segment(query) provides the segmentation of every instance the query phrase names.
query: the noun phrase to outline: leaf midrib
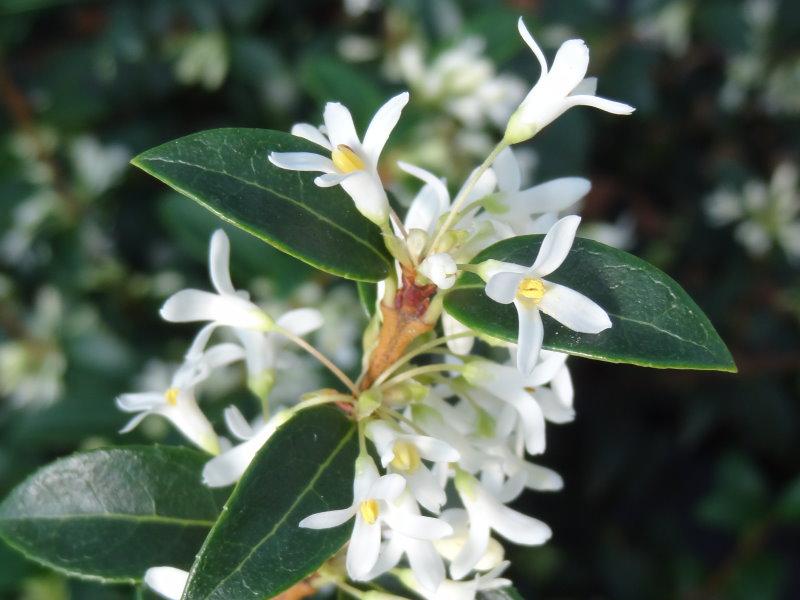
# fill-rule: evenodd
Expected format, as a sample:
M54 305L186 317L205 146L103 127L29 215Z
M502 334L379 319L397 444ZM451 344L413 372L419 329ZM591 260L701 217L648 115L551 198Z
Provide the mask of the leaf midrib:
M343 233L359 244L367 248L373 253L380 258L382 262L388 265L386 258L377 248L343 227L326 216L315 211L305 204L297 201L290 197L280 192L263 186L258 183L233 174L205 167L191 162L165 158L166 157L144 157L137 160L134 164L138 164L144 161L158 161L173 164L179 164L229 178L251 186L278 197L291 203L312 215L320 221L329 225Z
M0 517L0 525L4 522L35 522L44 521L51 522L55 521L88 520L130 521L137 524L142 523L173 524L171 525L193 526L209 528L213 527L216 521L203 519L189 519L177 517L170 517L158 515L132 515L121 513L99 513L95 514L75 514L44 516L16 517Z
M285 512L283 516L261 540L251 548L250 552L239 562L238 566L225 577L218 582L209 592L205 594L205 598L209 597L222 587L230 578L237 574L253 556L275 533L286 521L289 516L305 497L312 489L325 470L338 455L354 433L356 429L351 427L350 431L344 436L324 462L320 464L314 476L309 482L291 505ZM208 539L212 538L214 532L212 530ZM218 525L223 521L220 518ZM187 593L190 587L187 585ZM183 598L189 597L184 595Z

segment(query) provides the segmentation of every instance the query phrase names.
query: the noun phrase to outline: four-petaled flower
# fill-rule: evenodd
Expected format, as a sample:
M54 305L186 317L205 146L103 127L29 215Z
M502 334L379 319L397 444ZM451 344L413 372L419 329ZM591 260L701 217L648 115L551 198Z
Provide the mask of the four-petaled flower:
M548 315L574 331L595 334L611 327L611 321L606 312L593 301L575 290L543 279L561 266L570 251L580 220L579 216L567 216L555 223L545 236L534 263L530 267L499 261L487 261L480 266L481 276L487 281L485 292L492 300L504 304L514 303L518 313L518 336L517 365L522 374L529 374L535 366L542 344L544 331L540 311Z
M354 483L354 501L350 507L310 515L300 522L299 527L315 529L324 529L338 526L355 517L355 524L347 552L346 565L348 573L354 580L366 579L378 561L381 548L382 526L386 525L389 529L418 540L434 540L452 534L451 526L438 519L410 514L397 508L394 504L405 488L405 479L396 473L380 476L372 459L367 456L361 456L357 459Z
M295 125L292 130L293 135L310 140L328 151L328 156L307 152L271 152L268 159L275 165L288 170L322 172L315 180L316 186L325 187L340 185L348 193L361 213L379 226L386 224L389 216L389 204L378 170L380 155L388 138L398 121L402 110L410 98L407 91L392 98L377 111L369 125L362 142L357 135L351 114L347 108L339 103L331 102L326 105L323 117L325 123L324 130L305 123Z
M597 82L596 78L585 78L589 61L589 50L584 41L579 39L568 40L561 45L549 70L544 54L529 32L521 17L518 22L519 33L533 52L541 66L541 74L539 79L509 120L504 139L510 145L528 140L571 107L582 105L596 108L610 113L624 115L631 114L635 109L627 104L595 96Z

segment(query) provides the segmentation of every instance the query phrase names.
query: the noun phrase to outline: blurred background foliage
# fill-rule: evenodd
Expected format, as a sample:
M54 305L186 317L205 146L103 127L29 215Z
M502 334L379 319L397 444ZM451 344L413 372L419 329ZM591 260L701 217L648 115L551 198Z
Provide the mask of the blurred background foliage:
M296 121L319 122L324 101L335 99L349 105L362 128L382 101L401 88L413 94L381 169L401 205L414 191L393 166L398 157L434 170L456 187L497 138L514 104L538 75L538 67L515 33L515 18L521 13L549 55L568 37L583 36L592 48L591 75L600 75L599 93L634 104L638 112L625 120L590 111L570 111L520 152L536 181L563 175L584 175L594 184L583 204L587 235L632 250L673 275L708 313L738 360L739 376L656 371L573 360L578 420L551 432L544 462L562 472L567 485L561 494L527 494L519 504L554 527L555 538L543 548L511 548L512 576L525 598L797 598L800 593L800 269L800 193L797 176L800 127L800 4L794 0L435 0L118 0L114 1L0 0L0 496L39 465L79 448L139 441L182 442L157 418L125 439L115 433L127 418L113 407L116 395L143 385L181 357L191 329L160 322L157 309L169 294L186 285L206 288L205 245L217 219L126 164L136 152L185 134L222 125L287 129ZM230 228L234 279L272 306L318 305L328 322L317 342L347 368L355 369L362 318L352 284L337 282ZM136 592L65 579L27 562L0 544L0 597L33 600L132 598ZM232 401L257 404L235 388L242 374L234 371L206 393L216 412ZM279 393L288 397L325 382L305 375L307 364L296 358Z

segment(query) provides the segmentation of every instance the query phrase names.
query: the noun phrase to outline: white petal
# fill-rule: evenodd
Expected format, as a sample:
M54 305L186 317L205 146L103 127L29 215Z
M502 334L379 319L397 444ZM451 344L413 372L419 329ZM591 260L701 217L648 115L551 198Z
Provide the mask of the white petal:
M540 354L538 363L530 375L525 378L525 387L538 387L550 383L559 371L564 368L567 357L565 353L554 352L543 350Z
M470 353L474 345L475 340L475 336L465 336L447 341L447 345L450 351L459 355L465 355ZM446 312L443 312L441 321L443 330L446 336L450 336L455 334L471 332L471 330Z
M202 359L209 370L214 370L243 359L244 357L244 349L237 344L231 343L222 343L210 347L204 354Z
M208 461L204 466L202 474L204 484L212 488L229 486L238 481L247 469L258 451L266 440L257 435L252 438L222 453Z
M119 431L120 434L124 434L128 433L134 429L148 416L155 413L150 411L144 411L136 415L127 422Z
M495 172L491 169L489 169L482 173L467 196L465 200L468 203L484 198L493 192L497 185L497 180ZM471 180L476 168L470 176L467 181Z
M435 592L445 577L445 569L442 559L431 542L412 539L406 540L406 551L409 561L409 565L415 577L420 584L429 591Z
M324 529L336 527L346 522L354 516L358 509L357 505L343 509L328 511L313 514L301 520L298 526L302 528L315 529Z
M503 150L496 159L492 167L495 172L499 189L503 192L508 193L513 193L519 191L521 184L521 172L517 161L510 147Z
M319 176L314 179L314 183L319 187L333 187L340 184L345 180L352 175L352 173L348 174L332 173L326 173Z
M522 470L526 476L526 487L536 490L543 491L557 491L563 489L563 479L558 473L548 468L525 461L522 461Z
M389 210L388 198L381 182L377 174L364 171L356 171L341 182L342 187L353 200L360 213L379 226L388 220Z
M365 578L367 580L372 580L386 573L397 566L401 559L404 552L404 546L407 541L411 541L410 538L394 535L388 541L384 543L379 553L379 557L370 572Z
M385 421L377 420L373 420L368 423L366 427L366 435L374 444L381 459L382 466L386 467L394 458L394 443L398 436L398 432L388 425Z
M162 318L172 322L215 321L224 325L249 329L264 329L268 323L267 318L259 308L250 302L238 296L220 295L205 291L193 289L185 289L174 294L166 300L160 311Z
M564 42L559 49L554 60L548 76L548 90L555 95L565 96L572 92L585 77L589 62L589 49L583 40L573 39Z
M235 294L235 289L232 283L229 271L229 267L230 245L228 237L223 229L218 229L213 233L210 244L209 255L209 268L211 281L215 289L222 294Z
M509 206L512 215L529 215L533 213L559 212L568 208L588 193L591 188L590 182L586 179L578 177L565 177L549 181L516 193L506 198L506 202Z
M247 421L239 409L235 405L230 405L224 409L223 416L227 428L233 436L242 441L246 441L254 436L255 432L252 427Z
M518 21L518 30L522 38L532 51L536 57L541 67L542 72L540 77L547 74L548 70L547 63L544 54L527 29L521 16Z
M337 102L328 102L325 107L323 116L328 136L332 147L336 147L342 144L346 145L357 152L361 145L356 132L350 111L343 105Z
M171 567L154 567L148 569L145 573L144 578L144 582L146 586L160 595L169 600L180 600L183 594L189 576L189 572Z
M569 215L559 220L546 234L531 270L537 277L544 277L556 270L566 258L572 246L581 218L575 215Z
M444 489L439 485L438 481L434 475L427 467L421 464L414 472L407 475L407 483L410 490L415 499L423 507L433 513L438 513L447 499Z
M495 274L489 280L485 288L486 295L497 303L508 304L514 301L520 283L523 278L523 274L504 271Z
M454 259L447 253L443 252L428 255L420 265L418 269L420 273L429 279L440 289L449 289L454 285L458 271L457 265Z
M379 554L381 542L381 528L380 521L370 525L358 515L357 517L347 553L346 563L348 574L355 580L363 580L370 573L377 561Z
M469 511L470 524L467 541L451 563L450 568L451 576L455 579L461 579L470 572L485 554L489 545L490 533L490 528L487 516L481 509Z
M451 446L445 442L432 437L426 436L415 435L413 436L408 436L418 450L422 458L435 462L457 462L460 458L460 454Z
M553 378L551 384L552 389L564 406L573 407L574 391L571 375L568 368L565 364L556 374Z
M553 423L560 424L567 423L573 421L575 417L575 412L571 406L566 406L560 402L558 398L553 391L547 388L541 388L535 391L534 396L543 413L545 419Z
M405 488L406 482L402 476L395 474L389 474L380 477L371 485L369 490L366 495L366 498L380 500L391 501L395 499L402 493Z
M328 157L312 153L304 152L270 152L269 159L271 163L280 168L296 171L305 171L330 173L335 172L335 169L332 160Z
M318 127L305 123L298 123L293 126L291 130L292 135L306 139L323 147L329 151L333 151L329 141L325 135L320 131Z
M388 100L376 113L370 123L365 134L363 145L364 151L371 159L375 166L389 136L399 120L402 111L409 99L409 92L404 92Z
M423 540L431 540L440 539L452 535L453 531L452 526L441 519L416 515L395 509L390 509L384 518L386 522L392 529L412 538Z
M158 409L158 413L169 419L176 428L189 440L201 449L215 456L219 453L219 439L214 431L213 427L199 407L193 395L182 391L178 394L177 405L165 405Z
M355 474L353 485L355 502L370 499L369 493L371 488L378 480L380 476L377 468L374 462L370 456L360 456L356 459Z
M529 375L535 367L543 341L544 330L539 310L534 306L515 300L518 316L517 363L518 371L524 375Z
M548 282L545 293L538 305L540 310L574 331L585 333L596 334L612 326L609 316L602 308L593 301L582 294L565 286Z
M543 522L513 510L493 500L490 500L482 504L487 512L493 530L497 531L500 535L515 543L525 545L539 545L547 541L552 535L551 529Z
M405 218L404 223L407 229L422 229L430 234L440 216L449 209L450 201L449 193L443 181L428 171L402 161L398 161L398 166L404 171L426 183L426 186L421 189L410 206Z
M539 454L545 451L545 419L541 408L537 402L526 392L520 391L505 398L517 411L521 419L525 440L525 444L527 451L531 454Z
M566 98L565 103L566 107L579 106L587 106L599 109L612 114L624 115L628 115L634 112L635 108L625 103L620 102L592 95L580 95L572 95Z
M289 311L276 320L277 325L299 336L305 335L320 328L323 324L323 317L319 310L308 308L302 308Z
M128 393L120 395L116 400L116 404L119 409L125 412L138 412L147 410L151 410L164 404L165 400L164 395L159 393L146 392L142 393Z
M201 357L211 337L219 324L211 322L201 328L196 335L185 355L187 360L195 360Z

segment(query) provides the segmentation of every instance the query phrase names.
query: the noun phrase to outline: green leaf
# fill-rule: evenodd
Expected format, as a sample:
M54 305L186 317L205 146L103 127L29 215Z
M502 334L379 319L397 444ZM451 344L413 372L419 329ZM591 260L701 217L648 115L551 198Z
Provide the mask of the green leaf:
M144 447L131 446L82 452L59 460L39 470L13 490L0 507L0 533L9 544L33 560L69 575L109 582L139 582L149 566L166 565L187 568L218 515L218 505L211 491L201 483L201 471L207 457L196 451L183 448L150 446Z
M217 129L202 132L172 141L147 151L133 159L133 164L204 206L215 214L285 252L321 270L350 279L369 281L383 280L389 272L390 260L378 228L357 211L352 200L340 187L320 188L312 182L316 174L279 169L267 161L270 151L326 153L324 149L314 143L286 133L259 129Z
M736 367L728 350L703 312L680 286L663 272L635 256L588 239L577 238L564 264L546 279L583 293L606 310L613 324L610 329L595 335L574 332L544 315L545 329L544 348L605 361L660 368L736 371ZM514 343L517 337L517 315L514 305L502 305L489 299L484 292L484 284L476 274L465 273L444 301L449 314L478 332ZM475 264L491 258L527 266L533 263L544 235L514 237L492 245L473 259Z
M183 600L218 600L249 597L270 598L282 592L315 571L321 564L339 550L349 537L353 525L348 523L336 528L324 530L300 529L297 523L310 514L349 506L352 501L352 485L358 446L355 426L339 410L326 406L301 411L276 432L258 453L233 492L219 520L210 533L192 568Z
M357 282L357 290L360 301L363 308L366 313L367 317L372 317L375 313L377 305L377 285L363 282Z

